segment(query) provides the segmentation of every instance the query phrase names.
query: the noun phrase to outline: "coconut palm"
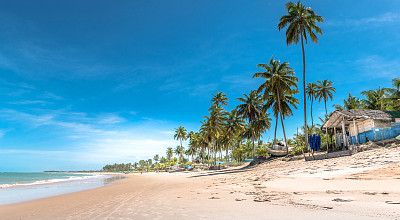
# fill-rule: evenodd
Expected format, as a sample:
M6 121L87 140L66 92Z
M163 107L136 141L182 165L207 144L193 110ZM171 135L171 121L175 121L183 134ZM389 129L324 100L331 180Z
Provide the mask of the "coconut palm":
M245 119L247 119L250 125L249 130L250 128L252 139L251 137L253 144L253 156L254 158L255 148L254 143L255 139L254 132L254 124L258 118L262 117L264 115L263 110L263 105L262 96L256 91L252 90L249 94L250 95L244 94L244 97L237 98L242 104L237 105L237 113L243 117Z
M225 129L225 136L227 140L226 144L229 146L232 146L236 141L234 137L238 136L239 134L245 130L245 123L238 113L237 110L238 109L233 109L228 115L226 122ZM228 147L226 149L228 152Z
M311 112L312 126L314 125L313 122L313 102L315 98L316 100L317 84L315 83L307 83L306 89L306 93L311 102Z
M322 29L315 24L318 22L324 22L324 19L320 16L315 14L315 12L309 7L305 7L300 1L296 4L290 2L286 3L285 7L288 14L281 17L278 25L278 29L281 30L287 26L286 35L286 41L287 45L293 44L297 44L301 40L303 60L303 78L304 116L304 127L307 127L306 95L305 89L306 91L305 73L306 68L305 64L304 39L307 45L307 33L313 43L317 44L318 40L316 33L322 35ZM306 143L308 143L308 136L307 129L305 129L305 133Z
M180 146L183 147L182 144L182 140L186 140L187 138L187 131L183 126L179 126L179 127L175 129L175 133L174 138L176 140L180 140Z
M366 97L366 99L362 100L361 100L364 109L382 110L386 110L386 104L388 95L389 96L387 92L387 89L378 87L380 88L375 90L373 89L361 92L361 96L362 95Z
M356 97L351 95L351 93L347 94L349 95L347 99L343 99L344 103L344 105L343 106L336 104L333 105L333 107L337 110L346 110L357 109L361 109L362 107L362 103L360 99Z
M292 87L297 90L297 86L298 78L294 76L294 70L290 67L288 62L284 62L282 63L278 60L274 60L272 56L268 64L260 64L256 65L260 68L264 68L265 72L258 72L253 75L253 78L264 78L265 82L261 84L257 91L259 93L264 91L263 99L267 101L267 98L274 98L277 100L279 112L281 119L283 130L285 142L286 145L286 135L283 122L283 115L282 111L281 102L286 91L292 91ZM276 134L275 136L274 142L276 139ZM269 94L273 94L272 96Z
M327 112L327 108L326 103L328 99L331 99L331 101L333 97L333 93L331 92L336 92L336 89L332 86L333 84L334 83L328 80L329 79L325 79L321 81L317 81L317 89L316 98L318 98L318 101L321 102L321 100L324 100L325 106L326 115L328 114Z
M213 97L211 100L211 103L216 106L219 107L224 106L228 106L227 100L228 102L229 100L226 95L222 92L217 92L215 95L213 94L212 93Z
M184 148L181 146L177 146L174 151L175 155L177 155L179 158L180 160L183 156L184 152Z
M172 160L171 159L173 155L173 149L170 147L168 147L166 151L166 155L168 160Z
M293 114L292 108L298 109L297 108L298 103L299 105L299 100L292 95L294 95L299 93L300 92L296 89L293 89L286 91L281 95L280 99L278 99L276 93L271 93L264 99L266 99L266 103L264 107L266 109L272 108L273 113L276 119L274 138L274 143L276 139L277 124L278 120L279 113L282 112L281 118L283 131L284 129L284 125L283 120L287 117L294 115ZM279 107L278 100L280 100L281 110L279 110Z
M389 104L390 111L391 110L400 111L400 78L394 78L392 81L392 85L396 88L385 88L386 91L389 95L390 96L385 99Z
M160 155L156 154L153 159L156 163L159 161L159 156Z
M214 162L216 162L216 157L217 147L216 142L219 137L223 134L223 128L225 124L226 119L225 114L226 116L226 112L221 108L223 107L218 107L217 105L213 105L210 110L210 116L205 116L207 127L207 131L208 135L210 135L212 142L212 149L214 152Z

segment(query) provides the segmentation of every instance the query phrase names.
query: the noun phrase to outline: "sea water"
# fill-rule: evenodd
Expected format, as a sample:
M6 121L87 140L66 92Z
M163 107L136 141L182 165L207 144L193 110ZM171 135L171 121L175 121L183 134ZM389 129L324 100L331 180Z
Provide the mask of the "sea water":
M57 195L95 188L107 185L116 180L124 177L120 175L84 174L45 172L0 172L0 205L10 204Z

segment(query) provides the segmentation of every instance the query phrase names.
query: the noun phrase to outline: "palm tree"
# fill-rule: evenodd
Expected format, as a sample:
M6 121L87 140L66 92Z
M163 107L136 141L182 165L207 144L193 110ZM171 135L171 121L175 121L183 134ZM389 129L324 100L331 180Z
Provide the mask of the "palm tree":
M250 125L250 129L252 138L253 146L253 158L254 156L255 150L254 143L255 139L254 132L254 124L258 118L262 117L264 115L263 110L263 105L262 96L256 91L252 90L249 94L250 95L244 94L244 97L237 98L238 100L242 102L242 104L237 105L237 113L243 117L245 119L247 119Z
M153 159L156 163L159 161L159 156L160 155L156 154Z
M306 98L306 92L305 71L306 67L305 64L304 39L307 45L307 32L312 42L313 41L317 45L318 39L314 31L318 34L322 35L322 29L315 24L318 22L324 22L324 19L320 16L315 14L315 12L309 7L305 7L300 1L296 4L290 2L286 3L285 7L288 14L281 17L278 26L279 31L287 26L286 35L286 41L287 45L293 44L293 43L297 44L301 40L303 60L303 81L304 101L304 127L307 127ZM305 139L308 145L308 136L307 129L305 129Z
M315 83L307 83L306 92L307 95L311 102L311 112L312 126L314 126L313 121L313 102L315 98L316 100L317 84Z
M361 109L362 107L362 103L360 99L355 97L356 96L352 96L350 92L348 95L349 95L347 99L343 99L344 103L344 105L343 106L336 104L333 105L333 107L337 110L346 110L357 109Z
M333 84L334 83L328 80L329 79L325 79L321 81L317 81L317 89L316 98L318 98L318 101L321 102L321 100L324 100L325 104L326 116L327 114L327 108L326 103L329 98L332 100L333 96L333 93L331 92L336 92L336 89L332 86Z
M181 146L177 146L175 149L174 153L181 159L183 156L184 152L184 148Z
M211 138L213 150L214 150L214 160L216 163L216 154L217 148L216 141L223 132L223 128L226 120L226 116L225 118L226 112L221 108L223 107L218 107L217 105L213 105L210 109L210 116L205 116L205 121L203 124L207 135Z
M258 72L254 74L253 78L263 78L267 80L262 84L260 86L257 91L259 93L264 90L263 100L267 100L267 98L276 98L278 105L279 112L281 119L283 130L285 142L286 145L286 135L283 122L283 116L281 104L282 99L286 91L291 91L293 86L297 91L297 86L298 78L294 76L294 70L290 67L288 61L281 64L279 60L274 60L272 56L268 64L258 64L257 66L266 70L265 72ZM270 94L274 94L271 97ZM276 134L275 139L276 141Z
M367 109L378 110L386 110L386 105L388 95L387 93L387 89L383 88L381 90L380 86L379 88L375 90L373 89L361 92L361 95L365 96L367 98L361 101L363 105L363 108Z
M296 109L297 109L297 105L299 104L299 100L292 96L299 93L300 92L296 89L292 89L292 90L285 91L280 98L281 99L278 99L276 94L274 93L269 94L265 101L267 101L264 107L266 109L268 109L272 107L272 110L276 119L275 131L274 136L274 143L276 139L276 134L278 118L278 117L281 111L282 113L281 118L283 131L284 130L284 126L283 121L285 118L293 115L292 107ZM279 110L278 100L280 100L281 110Z
M175 129L175 133L174 138L176 140L180 140L180 146L183 147L182 144L182 140L186 140L187 138L187 131L183 126L179 126L179 127Z
M234 137L238 135L245 130L245 123L239 115L237 111L237 109L233 109L228 115L228 116L225 127L225 135L228 140L227 143L229 145L233 144L234 140ZM228 152L228 147L227 150Z
M392 85L396 88L385 88L386 92L390 94L389 97L385 98L385 100L389 102L390 111L391 110L400 111L400 78L394 78L392 81Z
M173 155L173 149L170 147L168 147L166 151L166 155L168 160L172 160L171 159Z
M211 100L211 103L216 106L219 107L224 106L228 106L227 100L228 102L229 100L226 95L222 92L217 92L215 95L213 94L212 93L213 97Z

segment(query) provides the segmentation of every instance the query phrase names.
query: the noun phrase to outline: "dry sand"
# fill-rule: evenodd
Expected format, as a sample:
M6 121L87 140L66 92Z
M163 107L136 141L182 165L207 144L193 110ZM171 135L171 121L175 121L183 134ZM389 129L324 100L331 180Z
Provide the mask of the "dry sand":
M0 206L0 219L4 220L11 219L42 219L185 219L248 219L252 218L269 219L400 219L400 147L395 148L383 148L362 152L351 156L318 161L283 161L279 159L250 168L241 168L219 171L176 173L160 173L130 174L128 178L107 186L95 189L36 200L12 205Z

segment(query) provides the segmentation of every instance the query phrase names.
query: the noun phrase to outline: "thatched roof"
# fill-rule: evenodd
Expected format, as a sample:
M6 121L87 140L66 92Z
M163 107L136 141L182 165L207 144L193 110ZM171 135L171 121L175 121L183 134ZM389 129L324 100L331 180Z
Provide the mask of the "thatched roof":
M322 128L326 128L341 127L341 123L344 118L345 121L359 120L372 119L386 121L394 121L394 117L386 112L381 110L365 110L353 109L351 110L337 110L331 113L328 120L323 124Z

